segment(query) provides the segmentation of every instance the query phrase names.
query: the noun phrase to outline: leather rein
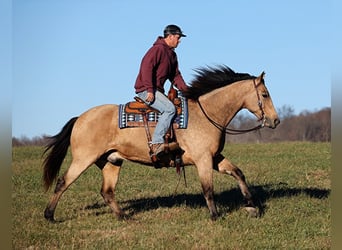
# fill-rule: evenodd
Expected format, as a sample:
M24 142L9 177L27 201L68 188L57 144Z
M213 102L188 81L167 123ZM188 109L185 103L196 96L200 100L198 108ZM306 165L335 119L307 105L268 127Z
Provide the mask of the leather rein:
M209 116L205 111L199 100L199 98L197 101L202 112L211 123L223 133L229 134L232 135L237 135L242 134L261 129L262 128L265 126L266 119L264 111L262 105L261 99L259 93L257 89L257 86L255 82L255 79L253 79L254 88L255 88L258 100L258 105L261 111L262 116L261 117L258 121L262 121L263 122L255 127L249 129L239 130L227 128L227 127L229 123L224 126L221 125L215 121L211 118Z

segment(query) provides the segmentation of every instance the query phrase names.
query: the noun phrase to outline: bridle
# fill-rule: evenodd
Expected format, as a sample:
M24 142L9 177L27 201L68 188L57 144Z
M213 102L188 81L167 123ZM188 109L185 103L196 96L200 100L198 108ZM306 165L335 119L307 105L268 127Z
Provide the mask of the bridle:
M265 125L266 120L265 113L262 106L262 103L259 92L258 93L257 86L254 78L253 80L254 88L255 88L258 101L258 107L260 108L261 114L261 118L257 121L262 121L262 123L250 129L241 130L237 130L228 128L227 127L229 123L224 126L221 125L215 121L211 118L209 116L205 111L199 100L199 98L197 101L202 112L209 121L217 128L223 133L229 134L232 135L237 135L250 132L253 131L258 130L264 127Z

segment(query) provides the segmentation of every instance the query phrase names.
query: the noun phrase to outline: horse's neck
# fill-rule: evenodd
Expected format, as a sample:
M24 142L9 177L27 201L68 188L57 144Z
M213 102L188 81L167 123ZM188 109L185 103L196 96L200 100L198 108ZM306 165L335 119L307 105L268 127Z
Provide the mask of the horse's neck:
M212 119L224 126L230 122L236 114L236 113L242 109L245 96L246 98L247 91L249 91L248 84L243 84L243 81L226 86L215 90L205 95L201 96L199 100L207 113Z

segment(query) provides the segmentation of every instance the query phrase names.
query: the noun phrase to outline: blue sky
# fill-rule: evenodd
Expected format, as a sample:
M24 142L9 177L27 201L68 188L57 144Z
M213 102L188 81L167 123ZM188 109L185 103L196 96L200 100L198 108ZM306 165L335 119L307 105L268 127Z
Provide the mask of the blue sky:
M331 38L333 31L331 23L334 6L330 1L307 0L273 1L269 0L253 1L228 1L222 0L200 1L148 1L32 0L14 0L12 4L12 56L12 135L16 137L26 136L30 137L56 134L71 117L79 115L94 106L110 103L117 104L132 100L134 96L134 84L142 57L167 24L178 24L187 35L176 50L182 74L188 84L193 77L194 69L207 65L211 66L224 64L236 71L259 75L262 71L266 71L266 84L277 109L287 104L298 113L305 110L312 111L331 106L331 66L334 62L332 49L335 45Z

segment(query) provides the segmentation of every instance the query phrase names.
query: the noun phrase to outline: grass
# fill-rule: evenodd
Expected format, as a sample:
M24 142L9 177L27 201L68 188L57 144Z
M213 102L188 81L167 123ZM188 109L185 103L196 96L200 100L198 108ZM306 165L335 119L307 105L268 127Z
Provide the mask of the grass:
M99 193L101 187L102 177L100 170L95 167L90 168L65 192L58 205L55 216L58 223L49 223L43 217L44 210L52 191L45 193L41 184L41 156L43 149L39 147L23 147L13 148L12 174L12 249L19 249L331 249L331 202L330 195L331 143L301 143L243 144L226 145L223 154L242 169L253 193L261 205L262 217L252 219L243 208L244 203L236 182L232 177L214 173L215 197L220 215L218 221L212 222L202 194L195 167L186 167L187 188L182 179L176 191L178 177L174 169L163 169L159 170L128 162L124 163L116 193L116 197L125 212L130 215L130 219L118 221L111 213L109 208L104 203ZM62 168L63 173L72 158L68 155Z

